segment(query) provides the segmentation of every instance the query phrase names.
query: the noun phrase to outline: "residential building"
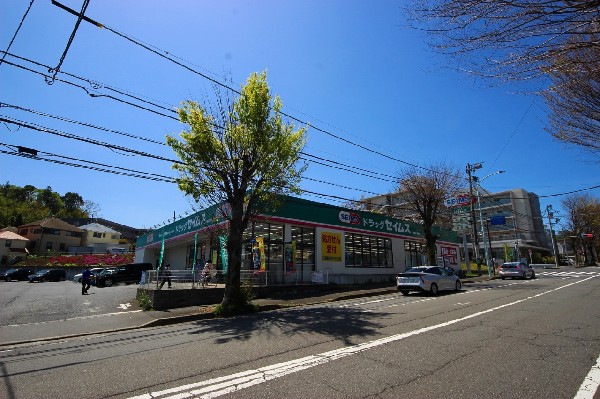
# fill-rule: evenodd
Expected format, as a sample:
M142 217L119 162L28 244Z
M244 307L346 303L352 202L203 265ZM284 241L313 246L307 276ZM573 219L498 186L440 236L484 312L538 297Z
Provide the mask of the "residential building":
M121 234L111 228L98 223L91 223L78 227L84 231L82 236L81 247L85 250L82 252L99 253L120 253L129 251L129 244L120 244Z
M67 223L57 218L52 217L41 220L32 222L18 227L20 235L30 240L27 247L31 254L42 254L50 252L67 252L69 247L75 247L80 246L83 231L77 227Z
M10 228L0 230L0 264L6 264L11 257L19 255L26 256L27 252L26 245L29 240L13 231Z
M79 227L93 223L97 223L110 228L120 234L121 245L125 243L131 244L135 244L138 237L151 231L150 229L143 229L135 228L121 224L102 218L62 218L62 220L75 226Z
M264 273L269 284L290 284L326 281L343 284L356 283L394 281L396 274L414 266L426 264L428 258L424 252L423 227L412 222L374 213L349 209L292 197L285 197L281 206L275 211L254 215L244 234L242 253L242 269L255 274ZM220 272L226 273L228 267L224 247L226 243L227 221L222 217L223 207L214 206L158 229L137 239L135 262L150 262L158 266L160 261L176 270L202 268L205 261L210 259ZM455 269L459 267L458 244L455 232L438 230L440 236L437 246L440 262Z

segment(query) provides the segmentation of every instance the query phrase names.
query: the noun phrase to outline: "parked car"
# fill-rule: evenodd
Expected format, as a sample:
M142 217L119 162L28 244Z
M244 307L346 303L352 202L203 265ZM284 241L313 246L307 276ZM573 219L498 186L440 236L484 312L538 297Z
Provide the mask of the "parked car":
M106 269L104 268L99 267L97 268L92 268L90 269L91 275L90 280L92 285L95 285L95 276L97 275L104 270ZM76 283L81 283L82 273L78 273L73 277L73 281L78 282Z
M15 280L24 281L28 280L28 276L34 273L34 270L25 268L17 268L15 269L10 269L4 272L0 273L0 279L7 281Z
M404 272L397 275L397 290L406 296L411 291L428 292L436 296L440 290L460 291L462 287L459 277L451 270L446 268L435 266L422 266L409 269Z
M506 277L516 278L520 278L524 279L528 278L533 279L535 278L535 272L533 268L529 265L523 262L505 262L498 268L498 273L503 281Z
M33 282L38 281L38 282L53 281L64 281L66 278L66 271L59 269L43 269L34 274L29 275L28 278L29 282Z
M122 282L127 284L132 283L140 283L142 272L148 270L153 269L153 265L150 263L135 263L133 264L127 264L115 267L107 268L96 276L96 285L99 287L109 287L116 283Z

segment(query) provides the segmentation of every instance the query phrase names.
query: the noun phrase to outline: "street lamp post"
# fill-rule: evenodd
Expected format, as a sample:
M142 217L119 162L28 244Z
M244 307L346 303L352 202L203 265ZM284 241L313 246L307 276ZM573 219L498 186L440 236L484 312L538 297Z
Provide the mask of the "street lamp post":
M484 250L487 268L488 270L488 276L491 277L492 270L490 266L490 262L489 251L487 243L485 233L484 224L480 199L480 192L479 188L481 188L481 182L482 182L489 177L498 174L506 172L501 170L502 171L497 171L487 175L480 179L476 176L473 176L473 180L475 181L476 185L476 189L477 201L479 210L479 214L481 227L482 240L484 244Z

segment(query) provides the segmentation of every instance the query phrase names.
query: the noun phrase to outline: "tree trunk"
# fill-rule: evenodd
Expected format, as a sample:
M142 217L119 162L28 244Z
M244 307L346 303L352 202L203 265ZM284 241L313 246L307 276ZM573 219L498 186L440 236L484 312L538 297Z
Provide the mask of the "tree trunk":
M437 261L436 242L437 237L432 233L431 228L427 228L425 225L424 232L424 237L426 241L426 250L428 258L429 264L433 266L437 265Z
M243 297L241 289L241 281L240 277L241 273L243 232L245 227L242 222L243 210L243 202L240 202L241 206L235 206L235 204L231 204L232 210L232 217L230 223L227 241L228 263L228 269L225 289L222 306L225 311L231 310L242 307L246 304L246 298Z

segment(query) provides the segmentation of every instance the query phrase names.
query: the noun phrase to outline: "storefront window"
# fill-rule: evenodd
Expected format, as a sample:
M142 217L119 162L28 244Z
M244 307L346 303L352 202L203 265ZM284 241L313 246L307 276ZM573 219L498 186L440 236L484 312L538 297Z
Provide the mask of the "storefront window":
M409 268L423 265L423 244L418 242L405 240L404 244L404 248L406 253L405 257L406 261L405 267L408 269Z
M393 268L391 239L351 233L345 233L345 253L346 267Z

